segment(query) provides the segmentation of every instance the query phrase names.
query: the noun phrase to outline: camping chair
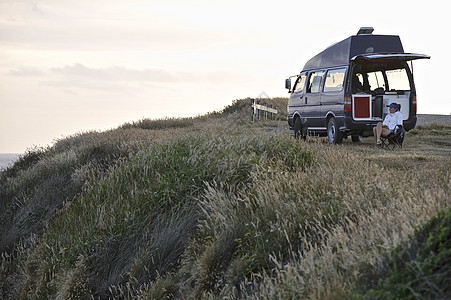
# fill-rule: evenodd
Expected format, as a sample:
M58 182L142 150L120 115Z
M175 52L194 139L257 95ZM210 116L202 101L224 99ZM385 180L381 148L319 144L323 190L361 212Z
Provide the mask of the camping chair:
M396 148L402 148L405 132L406 132L402 125L396 125L393 132L391 132L388 136L382 137L381 136L382 147L390 150L394 150Z

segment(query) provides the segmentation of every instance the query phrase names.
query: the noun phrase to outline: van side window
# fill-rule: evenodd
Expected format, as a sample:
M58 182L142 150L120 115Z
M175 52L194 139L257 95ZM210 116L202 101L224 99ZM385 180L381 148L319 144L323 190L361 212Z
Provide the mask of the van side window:
M294 90L295 93L302 92L302 91L304 88L307 76L306 77L306 73L304 73L299 76L295 85Z
M331 92L342 91L343 89L343 85L345 74L346 69L344 67L343 69L329 70L326 77L324 87L324 92Z
M371 90L375 90L377 88L383 88L385 91L385 81L383 75L384 74L380 71L374 71L376 72L371 72L367 73L368 82Z
M324 75L324 71L320 71L316 72L312 72L310 75L307 92L310 93L317 93L321 91L323 75Z

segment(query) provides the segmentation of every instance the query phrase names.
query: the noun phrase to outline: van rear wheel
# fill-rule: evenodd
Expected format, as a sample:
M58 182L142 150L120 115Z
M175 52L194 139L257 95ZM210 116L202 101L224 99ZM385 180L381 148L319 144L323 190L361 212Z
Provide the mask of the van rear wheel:
M351 137L353 142L358 142L356 143L361 142L363 141L363 139L361 135L352 135Z
M328 140L330 144L341 144L342 142L343 136L337 125L336 121L334 117L333 117L329 119L328 123L327 132L328 136Z

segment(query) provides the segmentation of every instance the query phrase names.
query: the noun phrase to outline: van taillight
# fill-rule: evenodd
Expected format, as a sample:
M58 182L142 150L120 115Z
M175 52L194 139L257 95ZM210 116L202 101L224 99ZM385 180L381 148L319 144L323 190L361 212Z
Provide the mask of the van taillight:
M413 112L415 112L416 114L417 110L417 100L416 96L414 96L412 102L412 106Z
M351 97L345 97L344 100L344 111L347 112L351 112L352 110L352 106Z

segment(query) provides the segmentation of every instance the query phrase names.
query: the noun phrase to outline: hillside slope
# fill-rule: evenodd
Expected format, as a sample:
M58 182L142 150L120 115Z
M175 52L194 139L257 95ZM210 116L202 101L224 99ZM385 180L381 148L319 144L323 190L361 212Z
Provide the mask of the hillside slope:
M390 263L387 258L391 250L403 242L408 243L416 225L451 207L449 196L451 189L450 126L436 124L410 131L403 151L382 152L371 147L371 141L355 144L346 141L342 146L330 146L313 137L304 142L295 140L283 130L266 130L277 127L286 128L285 113L281 112L279 121L250 122L249 99L237 101L222 111L195 118L146 120L125 124L113 131L82 133L60 140L48 148L31 150L13 166L0 174L0 250L2 254L0 273L0 294L3 298L40 299L131 299L270 298L274 299L371 297L369 290L377 287ZM286 99L271 99L281 107L286 107Z

